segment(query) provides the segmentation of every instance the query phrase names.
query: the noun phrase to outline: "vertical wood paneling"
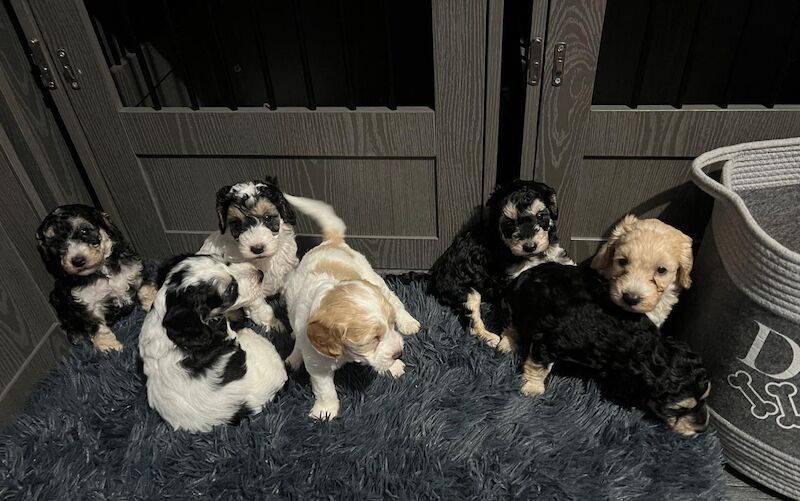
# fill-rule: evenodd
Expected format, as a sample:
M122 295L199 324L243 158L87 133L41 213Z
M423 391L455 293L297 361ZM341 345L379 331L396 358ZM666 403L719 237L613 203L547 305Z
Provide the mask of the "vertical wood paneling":
M482 180L485 65L486 0L436 0L432 4L436 116L437 184L439 240L438 247L443 251L471 212L482 205L482 184L476 180Z
M69 202L92 203L80 173L79 168L63 136L65 132L61 129L46 91L42 90L34 75L21 38L23 34L18 32L10 12L4 4L0 9L0 123L4 124L5 132L17 156L24 167L27 175L35 186L42 203L48 210L57 205Z
M550 3L550 11L546 48L547 52L542 93L535 179L552 185L559 192L560 208L560 236L566 240L572 233L571 223L574 213L576 188L586 135L605 8L605 0L565 0ZM564 82L558 87L551 85L554 59L552 55L557 42L567 43L564 70Z
M526 179L533 179L535 170L537 138L539 123L540 98L543 87L550 84L543 67L539 85L534 86L526 84L524 123L520 164L520 177ZM546 47L546 32L548 12L548 0L533 0L531 15L531 27L529 41L536 37L543 38ZM550 56L544 52L542 57L546 60Z
M486 202L497 180L497 159L498 154L501 72L503 29L503 20L504 0L498 0L488 3L487 35L485 110L484 143L483 192L482 200Z
M77 91L68 90L71 103L80 119L80 124L96 156L103 164L102 174L113 190L113 198L127 221L126 229L142 254L149 256L162 256L168 254L170 250L156 219L141 207L141 198L136 188L144 186L144 180L117 113L121 103L82 1L45 2L41 0L32 0L30 4L41 27L47 25L46 36L51 50L60 47L68 48L71 62L79 73L81 88Z

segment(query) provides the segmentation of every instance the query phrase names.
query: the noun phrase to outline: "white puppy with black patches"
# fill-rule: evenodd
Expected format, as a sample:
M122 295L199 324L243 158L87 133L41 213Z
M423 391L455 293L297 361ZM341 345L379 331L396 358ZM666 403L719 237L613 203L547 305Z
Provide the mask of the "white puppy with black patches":
M310 216L320 225L324 241L305 255L297 268L288 277L284 294L295 339L295 347L286 362L294 371L304 364L309 374L315 400L309 416L316 419L330 419L338 416L340 404L334 384L334 372L346 363L355 362L371 366L379 373L398 378L404 374L405 366L400 359L404 344L401 334L409 335L418 332L420 325L406 310L402 303L369 264L365 257L348 246L344 241L345 225L328 204L314 200L286 195L287 200L301 212Z
M219 257L195 255L177 258L179 262L166 265L161 273L166 275L150 312L144 322L139 340L139 349L147 382L148 403L175 429L204 432L219 424L237 424L243 417L260 412L286 382L287 374L280 356L268 340L247 328L234 333L225 317L226 313L262 300L261 291L262 272L247 263L226 264Z
M264 273L262 292L265 299L279 294L284 284L286 274L297 266L298 261L294 227L296 223L295 213L285 199L274 178L269 177L264 181L242 182L221 188L216 194L216 208L218 217L219 231L210 234L197 254L217 255L230 262L249 262ZM245 308L245 313L256 323L274 331L281 331L285 328L275 316L271 306L264 300Z

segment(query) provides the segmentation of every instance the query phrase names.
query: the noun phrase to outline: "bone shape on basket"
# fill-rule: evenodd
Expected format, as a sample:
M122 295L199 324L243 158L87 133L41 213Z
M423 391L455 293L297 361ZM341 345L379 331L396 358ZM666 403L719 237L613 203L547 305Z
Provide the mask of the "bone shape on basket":
M773 402L769 401L765 401L752 385L752 379L749 373L740 370L735 373L729 375L727 379L730 386L739 390L751 404L750 413L758 419L765 419L770 416L778 414L779 410L778 406Z

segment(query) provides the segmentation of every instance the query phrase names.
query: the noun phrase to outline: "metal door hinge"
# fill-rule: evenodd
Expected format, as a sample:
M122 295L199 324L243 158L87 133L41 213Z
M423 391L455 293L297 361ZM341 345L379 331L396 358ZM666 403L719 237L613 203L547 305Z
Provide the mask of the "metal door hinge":
M57 88L52 69L45 58L41 43L37 38L28 39L32 51L31 55L33 62L38 68L40 78L44 86L48 89L53 90Z
M562 42L558 42L555 46L554 53L554 62L552 84L554 86L559 86L562 84L565 58L566 54L566 43Z
M538 85L540 81L543 52L543 41L541 37L536 37L530 40L527 56L527 74L526 79L528 84L534 86Z
M62 74L65 80L69 83L70 87L77 90L81 87L76 77L75 71L72 66L68 57L67 53L65 49L59 49L57 53L61 66Z

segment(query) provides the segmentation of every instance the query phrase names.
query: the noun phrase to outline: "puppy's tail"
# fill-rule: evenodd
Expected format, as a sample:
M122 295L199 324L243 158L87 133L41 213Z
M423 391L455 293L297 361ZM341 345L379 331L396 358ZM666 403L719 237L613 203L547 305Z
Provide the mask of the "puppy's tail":
M286 200L300 212L312 218L320 228L323 235L323 241L342 241L344 238L346 227L345 223L337 216L333 208L328 204L317 200L301 197L294 196L284 193Z

